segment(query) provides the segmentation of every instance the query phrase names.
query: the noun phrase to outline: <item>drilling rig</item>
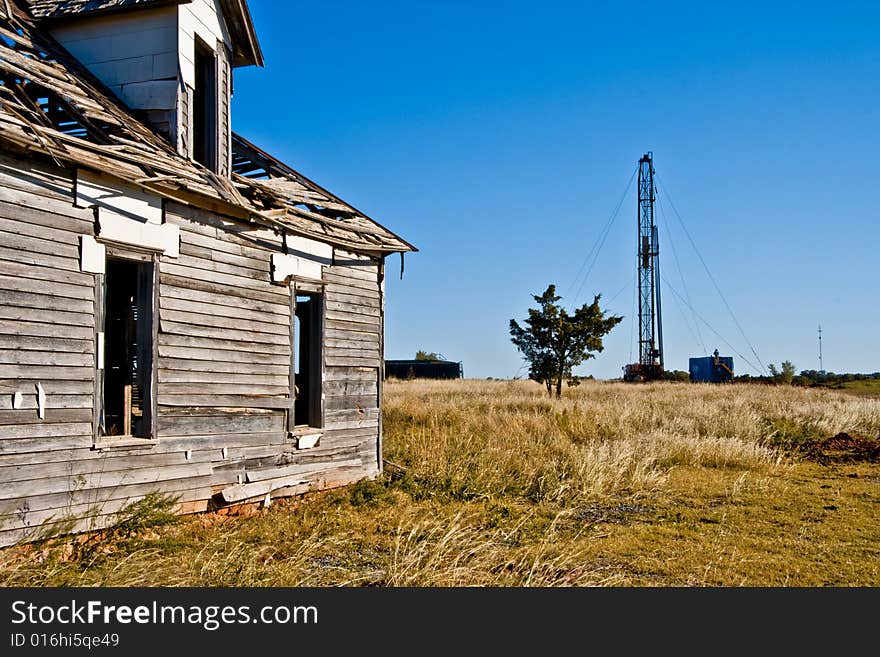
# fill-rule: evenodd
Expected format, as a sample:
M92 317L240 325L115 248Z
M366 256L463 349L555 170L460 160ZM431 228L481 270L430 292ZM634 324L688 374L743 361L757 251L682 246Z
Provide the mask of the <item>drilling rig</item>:
M638 260L637 264L638 284L639 328L639 362L628 364L624 367L624 381L648 381L662 378L664 373L662 324L660 285L658 233L654 218L654 210L656 191L654 180L653 154L649 152L639 160L638 197Z

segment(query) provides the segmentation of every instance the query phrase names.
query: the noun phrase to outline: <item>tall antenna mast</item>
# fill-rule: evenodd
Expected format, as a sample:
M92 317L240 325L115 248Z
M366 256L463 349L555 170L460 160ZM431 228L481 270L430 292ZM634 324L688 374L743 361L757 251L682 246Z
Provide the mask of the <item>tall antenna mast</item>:
M822 351L822 329L820 324L818 328L819 352L819 370L820 374L824 374L823 360Z

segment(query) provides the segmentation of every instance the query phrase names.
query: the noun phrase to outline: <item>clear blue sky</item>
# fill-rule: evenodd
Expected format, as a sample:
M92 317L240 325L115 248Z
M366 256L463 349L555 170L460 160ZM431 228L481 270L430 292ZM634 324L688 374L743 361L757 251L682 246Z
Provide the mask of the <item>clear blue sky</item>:
M267 67L236 70L233 128L418 246L420 252L407 256L403 281L397 256L388 259L386 357L410 358L421 348L464 363L465 376L509 378L525 371L507 332L510 318L525 318L532 297L554 282L569 308L602 293L602 307L627 318L605 339L605 350L577 372L612 379L637 355L633 287L637 227L635 185L631 188L585 283L583 264L618 203L642 153L652 150L660 183L661 272L679 294L688 295L701 320L663 285L666 368L687 370L688 358L718 349L735 358L736 373L757 373L737 353L757 364L752 347L763 363L791 360L798 369L818 369L817 325L822 324L824 369L839 372L878 372L880 203L880 4L873 2L627 2L287 2L249 1ZM687 236L691 236L735 316L733 320ZM671 209L674 202L688 233Z

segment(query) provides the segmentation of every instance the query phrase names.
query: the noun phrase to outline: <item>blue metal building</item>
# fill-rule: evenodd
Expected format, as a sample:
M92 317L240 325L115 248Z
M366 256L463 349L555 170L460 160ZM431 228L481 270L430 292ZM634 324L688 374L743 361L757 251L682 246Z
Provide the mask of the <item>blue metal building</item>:
M715 383L732 381L734 374L733 357L719 356L716 350L715 355L689 359L689 373L691 382L711 382Z

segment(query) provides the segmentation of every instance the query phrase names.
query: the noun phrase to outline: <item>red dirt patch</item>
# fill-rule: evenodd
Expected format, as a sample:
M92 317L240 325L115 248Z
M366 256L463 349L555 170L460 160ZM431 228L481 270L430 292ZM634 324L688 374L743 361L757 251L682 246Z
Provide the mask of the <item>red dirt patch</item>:
M821 441L810 442L804 446L804 457L808 460L823 464L849 462L866 462L875 463L880 462L880 441L858 438L845 433L841 433Z

